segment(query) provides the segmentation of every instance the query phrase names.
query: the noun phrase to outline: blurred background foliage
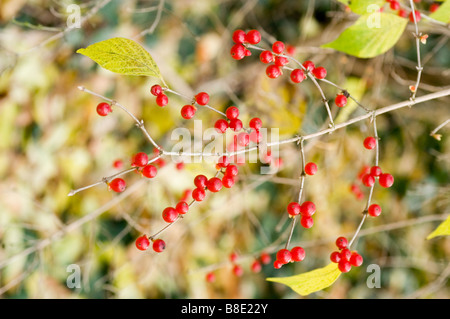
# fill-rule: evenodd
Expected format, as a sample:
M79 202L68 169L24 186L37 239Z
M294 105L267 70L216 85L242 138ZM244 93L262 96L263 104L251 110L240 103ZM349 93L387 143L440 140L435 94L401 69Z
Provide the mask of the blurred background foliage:
M414 41L409 28L394 48L381 57L365 60L318 47L331 40L357 18L336 1L221 0L215 1L176 0L172 1L90 1L8 0L0 2L0 241L0 294L2 298L299 298L290 288L266 281L265 277L293 275L326 265L336 237L355 233L365 203L349 191L363 165L373 164L373 153L362 148L363 138L373 132L369 120L305 143L307 161L316 161L320 172L306 180L305 199L314 201L318 209L312 230L296 226L291 245L303 245L307 258L276 271L271 264L263 266L261 273L251 273L250 264L264 251L272 254L283 246L289 229L286 206L299 192L300 154L297 145L280 146L281 168L272 175L260 175L261 163L241 166L239 183L194 206L186 217L161 235L168 245L165 253L139 252L133 242L141 233L152 234L164 226L160 211L179 200L198 172L210 176L215 172L213 164L189 163L179 171L169 157L155 180L144 180L135 174L126 175L128 189L119 196L101 185L68 197L69 191L98 181L118 171L111 164L118 158L128 165L130 157L138 151L154 151L131 120L118 110L104 119L96 115L95 107L101 100L76 89L80 85L118 101L144 120L151 135L168 150L172 146L171 131L176 127L193 128L193 121L183 121L178 110L186 102L171 94L168 107L159 108L148 89L158 81L153 78L121 76L99 68L90 60L74 52L79 48L113 37L129 37L141 43L151 52L170 88L189 96L204 90L211 94L211 105L223 111L229 104L238 106L245 124L252 116L260 116L267 127L280 129L280 139L319 131L328 116L316 88L307 81L298 86L289 82L287 74L276 80L268 79L256 53L240 62L230 58L231 34L236 28L261 30L265 47L277 39L295 47L295 56L299 61L310 60L328 69L328 79L346 88L370 108L377 108L410 98L408 86L416 80L416 59ZM392 189L375 188L374 201L384 208L381 217L367 220L355 247L364 257L364 265L344 275L331 287L305 298L450 298L449 275L450 240L446 236L427 241L425 237L449 214L449 148L448 127L442 128L440 142L428 136L432 130L450 116L448 97L380 116L377 120L380 138L380 167L394 175L396 181ZM450 84L449 32L423 22L419 28L430 35L427 44L421 46L425 68L419 95L440 90ZM80 5L83 23L80 29L67 29L67 6L73 3ZM368 264L381 266L381 289L371 289L366 285ZM68 289L66 283L71 263L81 267L81 288ZM331 103L337 123L362 112L352 104L340 111ZM217 114L200 108L196 119L201 119L204 129L213 125ZM229 255L236 251L245 274L241 277L233 276ZM324 92L331 100L338 90L323 83ZM216 282L206 283L205 274L214 270ZM422 1L418 6L425 13L432 1Z

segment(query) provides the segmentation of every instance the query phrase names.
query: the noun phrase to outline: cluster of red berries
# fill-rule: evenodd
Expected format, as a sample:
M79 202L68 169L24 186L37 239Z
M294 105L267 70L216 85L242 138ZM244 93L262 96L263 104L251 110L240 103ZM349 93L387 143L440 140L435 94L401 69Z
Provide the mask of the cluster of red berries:
M250 270L254 273L259 273L262 269L263 264L265 265L271 263L271 258L269 254L265 252L262 252L259 257L254 260L250 266ZM238 255L235 251L229 255L230 262L232 263L232 272L235 276L239 277L243 275L244 269L238 262ZM215 272L211 271L206 274L205 279L206 281L211 283L216 280Z
M273 265L275 269L279 269L284 265L290 262L299 262L305 259L305 252L303 248L299 246L296 246L289 250L285 248L278 251L276 255L276 259L273 264Z
M196 103L203 106L208 104L209 102L209 97L208 93L204 92L199 92L194 98L191 104L184 105L181 109L181 116L185 119L192 119L194 116L197 110L195 103Z
M152 249L156 252L161 252L165 250L166 245L163 239L156 239L154 240L149 238L145 235L142 235L136 239L135 244L138 249L143 251L147 250L150 246L150 239L152 242Z
M251 30L246 33L245 31L239 29L233 32L232 38L235 44L233 46L230 51L230 53L233 59L240 60L247 56L251 56L251 51L246 48L244 44L258 44L261 40L261 35L259 31L255 30Z
M386 2L390 4L389 5L390 9L397 12L397 15L401 17L406 18L408 17L411 22L414 22L414 18L413 13L411 10L409 14L406 10L402 9L400 4L399 1L395 0L386 0ZM414 10L416 23L417 21L418 23L421 19L421 14L418 10ZM437 10L436 6L435 8L434 6L433 10ZM430 12L432 8L430 6Z
M344 237L338 237L336 241L336 245L339 251L335 251L330 254L330 259L333 263L337 263L340 271L344 273L349 272L353 266L358 267L364 262L362 256L355 251L351 251L347 248L348 244L348 240Z
M378 178L380 186L387 188L391 187L394 183L394 179L392 175L387 173L383 173L379 166L372 166L370 169L362 174L361 179L363 184L368 187L372 187L375 183L377 178ZM377 144L375 137L370 136L365 138L363 143L365 148L371 150L375 148Z
M316 207L314 203L310 201L305 201L300 206L300 204L296 202L292 202L288 204L287 208L288 214L292 217L296 216L300 214L301 216L300 222L303 227L306 228L310 228L314 225L314 221L312 217L316 211Z
M165 165L164 159L160 158L156 161L155 160L155 165L148 164L149 160L148 154L144 152L138 152L132 157L131 162L131 166L136 168L139 173L143 176L147 178L154 178L157 174L158 169L157 166L161 167ZM124 179L118 177L111 180L108 184L109 189L118 193L123 192L126 188L126 183ZM117 160L112 164L115 168L119 169L123 166L123 162L121 160Z
M152 95L156 96L156 104L161 107L163 107L167 105L169 101L168 97L164 92L163 88L159 85L156 84L151 87L150 91Z

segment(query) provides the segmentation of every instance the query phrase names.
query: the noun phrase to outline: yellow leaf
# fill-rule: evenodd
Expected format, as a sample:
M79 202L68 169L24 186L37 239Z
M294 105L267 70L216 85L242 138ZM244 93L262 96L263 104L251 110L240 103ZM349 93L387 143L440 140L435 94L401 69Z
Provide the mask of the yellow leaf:
M107 70L117 73L126 75L149 76L158 77L164 82L162 78L158 67L149 52L145 50L142 46L132 40L118 37L102 41L91 45L86 48L82 48L76 51L76 52L84 55L90 58Z
M305 296L328 287L334 283L338 278L341 273L336 263L331 263L323 268L319 268L302 274L286 277L274 278L276 277L267 278L268 281L276 282L284 284L288 286L300 295Z
M444 221L431 233L426 237L427 240L431 239L435 237L440 236L450 235L450 214L449 217Z

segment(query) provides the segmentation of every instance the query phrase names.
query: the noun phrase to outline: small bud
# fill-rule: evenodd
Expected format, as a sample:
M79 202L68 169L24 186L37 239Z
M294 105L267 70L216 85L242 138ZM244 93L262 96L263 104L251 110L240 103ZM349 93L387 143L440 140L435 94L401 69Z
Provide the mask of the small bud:
M424 36L423 34L420 38L420 42L421 40L422 44L426 44L426 39L427 41L428 36L426 33Z

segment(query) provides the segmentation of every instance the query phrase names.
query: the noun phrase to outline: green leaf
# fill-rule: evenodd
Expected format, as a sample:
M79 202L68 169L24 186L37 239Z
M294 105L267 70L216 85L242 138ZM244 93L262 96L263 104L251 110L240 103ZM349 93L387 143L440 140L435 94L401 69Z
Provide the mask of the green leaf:
M428 16L431 18L445 23L450 23L450 0L447 0L439 6L438 10L437 10Z
M386 0L350 0L352 1L348 1L348 5L353 12L360 15L364 15L368 13L373 13L377 10L378 10L384 5L385 1Z
M354 24L342 32L337 39L321 46L325 48L330 48L361 58L371 58L384 53L394 46L402 34L407 24L407 19L405 19L389 13L374 13L361 16Z
M145 76L152 76L162 79L159 69L149 52L145 50L142 46L132 40L118 37L99 42L91 45L86 48L82 48L76 51L90 58L107 70L117 73L126 75Z
M443 236L450 235L450 214L449 217L443 222L431 233L425 238L428 240L438 236Z
M326 288L330 286L337 280L341 273L336 263L331 263L325 267L316 269L302 274L286 277L278 277L280 278L272 277L266 279L269 281L280 283L287 285L297 293L303 296L319 291Z

